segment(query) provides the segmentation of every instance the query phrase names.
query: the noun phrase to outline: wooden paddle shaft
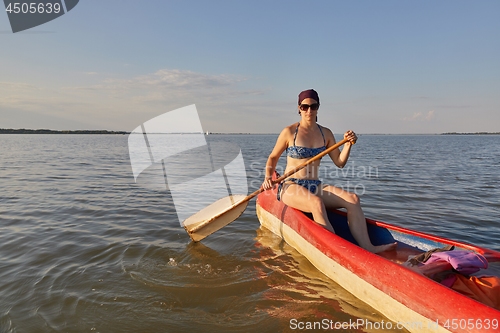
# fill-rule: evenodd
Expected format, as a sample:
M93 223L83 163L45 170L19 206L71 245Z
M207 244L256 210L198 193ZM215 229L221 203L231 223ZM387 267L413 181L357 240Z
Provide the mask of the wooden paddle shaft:
M186 228L191 237L193 234L198 232L212 223L216 219L239 206L246 203L254 197L265 190L261 187L256 191L244 198L240 201L238 201L232 206L228 209L210 219L207 220L195 226L190 229ZM343 140L328 148L324 151L309 159L303 163L294 168L282 176L277 179L273 182L274 184L279 183L305 167L315 161L320 159L327 154L337 148L349 141L348 139L343 139Z
M343 140L328 148L324 151L316 155L288 172L274 181L273 183L279 183L294 174L308 165L313 162L320 159L327 154L346 143L350 140L347 139L343 139Z
M344 139L328 148L324 151L318 154L299 165L283 175L274 181L273 180L273 185L281 182L313 162L318 160L332 151L336 149L349 141L348 139ZM265 190L262 187L257 190L249 195L238 204L248 201L259 194Z

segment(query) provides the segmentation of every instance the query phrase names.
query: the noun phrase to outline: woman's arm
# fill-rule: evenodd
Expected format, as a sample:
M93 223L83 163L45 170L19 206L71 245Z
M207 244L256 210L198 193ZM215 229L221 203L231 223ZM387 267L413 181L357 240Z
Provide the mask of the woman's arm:
M351 140L345 144L341 152L338 148L329 153L330 157L336 166L340 168L343 168L347 162L349 157L352 144L357 140L357 136L353 131L349 130L344 134L344 138ZM325 128L325 130L327 141L327 147L333 146L336 142L332 132L328 129Z
M272 151L267 160L265 170L265 178L262 187L266 190L272 188L273 185L271 179L274 172L279 159L281 155L288 146L289 139L290 135L290 127L286 127L280 134Z

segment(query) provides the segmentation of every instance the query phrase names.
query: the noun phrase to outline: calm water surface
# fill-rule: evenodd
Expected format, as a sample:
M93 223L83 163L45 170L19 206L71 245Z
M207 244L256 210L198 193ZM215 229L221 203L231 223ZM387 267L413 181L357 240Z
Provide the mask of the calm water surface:
M253 201L239 219L200 243L192 243L180 225L169 192L138 185L134 182L129 159L126 136L88 135L0 135L0 333L15 332L288 332L290 319L308 321L326 319L336 322L365 319L375 322L386 319L377 312L359 301L320 273L296 251L259 225ZM325 160L321 168L323 181L354 191L360 195L367 217L499 250L498 240L500 201L500 136L378 136L362 135L353 149L349 164L341 171ZM265 161L273 145L277 135L212 135L207 137L212 147L240 147L246 163L249 191L254 191L260 185ZM204 194L193 194L193 201Z

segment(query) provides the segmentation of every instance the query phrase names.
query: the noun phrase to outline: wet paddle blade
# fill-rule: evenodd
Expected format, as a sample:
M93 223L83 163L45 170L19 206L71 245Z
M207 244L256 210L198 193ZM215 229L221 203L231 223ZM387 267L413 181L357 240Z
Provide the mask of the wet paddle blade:
M191 239L195 242L199 241L222 228L237 219L245 210L248 204L248 197L244 195L234 195L232 196L225 197L206 207L190 217L183 222L184 227Z

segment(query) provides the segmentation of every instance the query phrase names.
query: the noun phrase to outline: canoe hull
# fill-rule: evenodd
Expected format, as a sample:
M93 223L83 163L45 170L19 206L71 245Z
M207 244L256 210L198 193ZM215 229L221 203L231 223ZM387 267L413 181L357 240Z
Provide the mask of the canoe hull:
M393 327L400 325L412 332L493 332L497 330L485 329L484 324L500 318L499 311L462 295L430 279L396 263L362 249L351 242L337 235L333 234L314 222L304 214L277 201L274 191L265 191L258 196L256 206L258 218L263 226L282 238L307 258L314 266L355 296L381 313L394 322ZM372 239L378 239L381 243L394 240L393 235L400 234L409 239L420 239L431 246L450 244L484 253L499 255L499 253L465 244L396 227L390 231L384 223L368 220ZM468 320L471 318L484 325L470 325L465 327L454 327L452 320ZM335 216L329 220L346 220L346 216L341 212L332 212ZM339 223L333 223L336 231Z

